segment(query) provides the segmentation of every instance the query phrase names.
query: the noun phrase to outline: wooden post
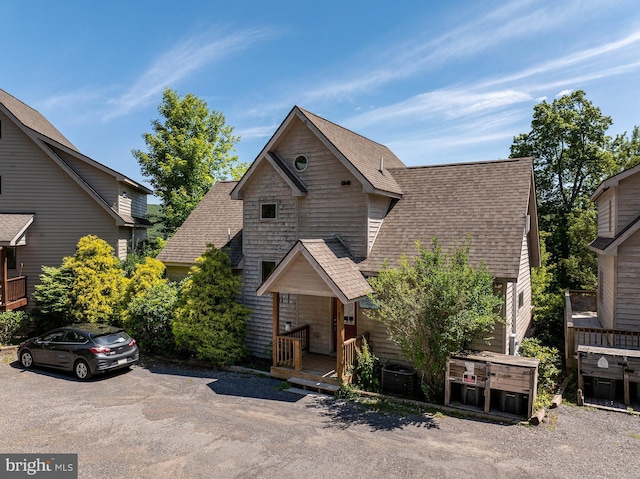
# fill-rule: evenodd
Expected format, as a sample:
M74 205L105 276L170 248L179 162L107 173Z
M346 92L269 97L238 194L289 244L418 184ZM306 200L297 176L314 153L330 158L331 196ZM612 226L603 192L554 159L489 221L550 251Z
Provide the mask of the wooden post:
M301 339L297 339L294 343L294 370L299 372L302 368L302 341Z
M449 407L451 394L450 375L451 359L448 359L447 362L446 372L445 379L444 405Z
M344 346L345 337L344 326L344 306L342 302L338 300L336 311L337 316L336 320L337 328L336 334L337 334L337 349L336 353L337 359L337 367L336 371L338 380L342 381L344 375L345 369Z
M486 368L486 377L484 395L484 412L489 414L490 410L491 384L491 363L487 361Z
M625 367L624 374L624 402L625 406L629 406L631 404L630 397L629 376L629 374Z
M7 286L8 280L8 266L7 249L3 247L0 250L0 261L2 265L2 275L1 296L0 300L3 305L7 305L8 295L8 290Z
M279 334L279 292L272 292L272 320L273 324L272 343L272 360L274 368L277 364L278 350L277 352L278 345L277 338Z
M537 395L537 388L538 372L537 368L532 371L532 377L530 381L531 387L531 391L529 395L527 414L527 417L531 417L534 412L534 399Z

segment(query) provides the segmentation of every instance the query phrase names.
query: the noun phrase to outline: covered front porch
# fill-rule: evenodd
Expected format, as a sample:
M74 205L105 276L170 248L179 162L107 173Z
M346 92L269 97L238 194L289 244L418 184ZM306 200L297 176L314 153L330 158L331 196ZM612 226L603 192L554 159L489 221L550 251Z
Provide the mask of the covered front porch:
M357 330L357 302L372 292L369 284L359 271L343 243L339 239L329 240L299 240L257 291L258 295L272 294L272 359L271 376L287 380L296 379L305 382L337 386L350 381L357 350L368 337L368 332ZM297 295L301 302L312 302L313 298L327 298L319 302L327 308L305 309L298 326L292 328L290 322L281 320L281 295ZM330 332L323 340L319 330ZM322 341L322 345L311 343L315 340ZM315 335L310 332L315 327Z
M18 309L27 305L27 277L21 274L21 270L18 266L17 253L18 249L26 244L26 232L34 219L34 215L28 214L0 214L0 267L1 271L0 282L0 312Z

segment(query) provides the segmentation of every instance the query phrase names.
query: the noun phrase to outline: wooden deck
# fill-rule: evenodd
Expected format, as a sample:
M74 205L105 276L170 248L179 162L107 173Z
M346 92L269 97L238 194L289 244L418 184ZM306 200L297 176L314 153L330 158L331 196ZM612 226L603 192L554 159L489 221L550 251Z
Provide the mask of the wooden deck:
M318 382L323 382L329 384L340 385L336 372L336 357L332 356L310 353L305 353L302 359L302 369L299 371L295 371L294 367L286 366L272 366L270 372L273 377L287 380L293 377L296 377Z

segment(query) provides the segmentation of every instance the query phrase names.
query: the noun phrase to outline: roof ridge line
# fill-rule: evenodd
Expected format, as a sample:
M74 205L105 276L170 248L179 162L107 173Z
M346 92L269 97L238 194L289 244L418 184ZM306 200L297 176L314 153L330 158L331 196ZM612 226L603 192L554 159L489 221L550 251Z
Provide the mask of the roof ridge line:
M354 135L358 136L370 142L385 148L389 150L388 146L371 139L361 134L343 126L336 123L312 112L301 107L297 105L295 106L303 113L312 115L343 130L347 131Z

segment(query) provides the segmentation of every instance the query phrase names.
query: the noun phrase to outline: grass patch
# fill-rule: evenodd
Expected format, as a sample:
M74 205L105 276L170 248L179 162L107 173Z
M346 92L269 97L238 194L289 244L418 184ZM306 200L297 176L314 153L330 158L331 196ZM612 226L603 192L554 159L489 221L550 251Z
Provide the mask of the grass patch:
M289 382L288 384L288 381L284 380L286 381L282 381L279 385L274 388L276 390L285 390L290 388L291 386Z

